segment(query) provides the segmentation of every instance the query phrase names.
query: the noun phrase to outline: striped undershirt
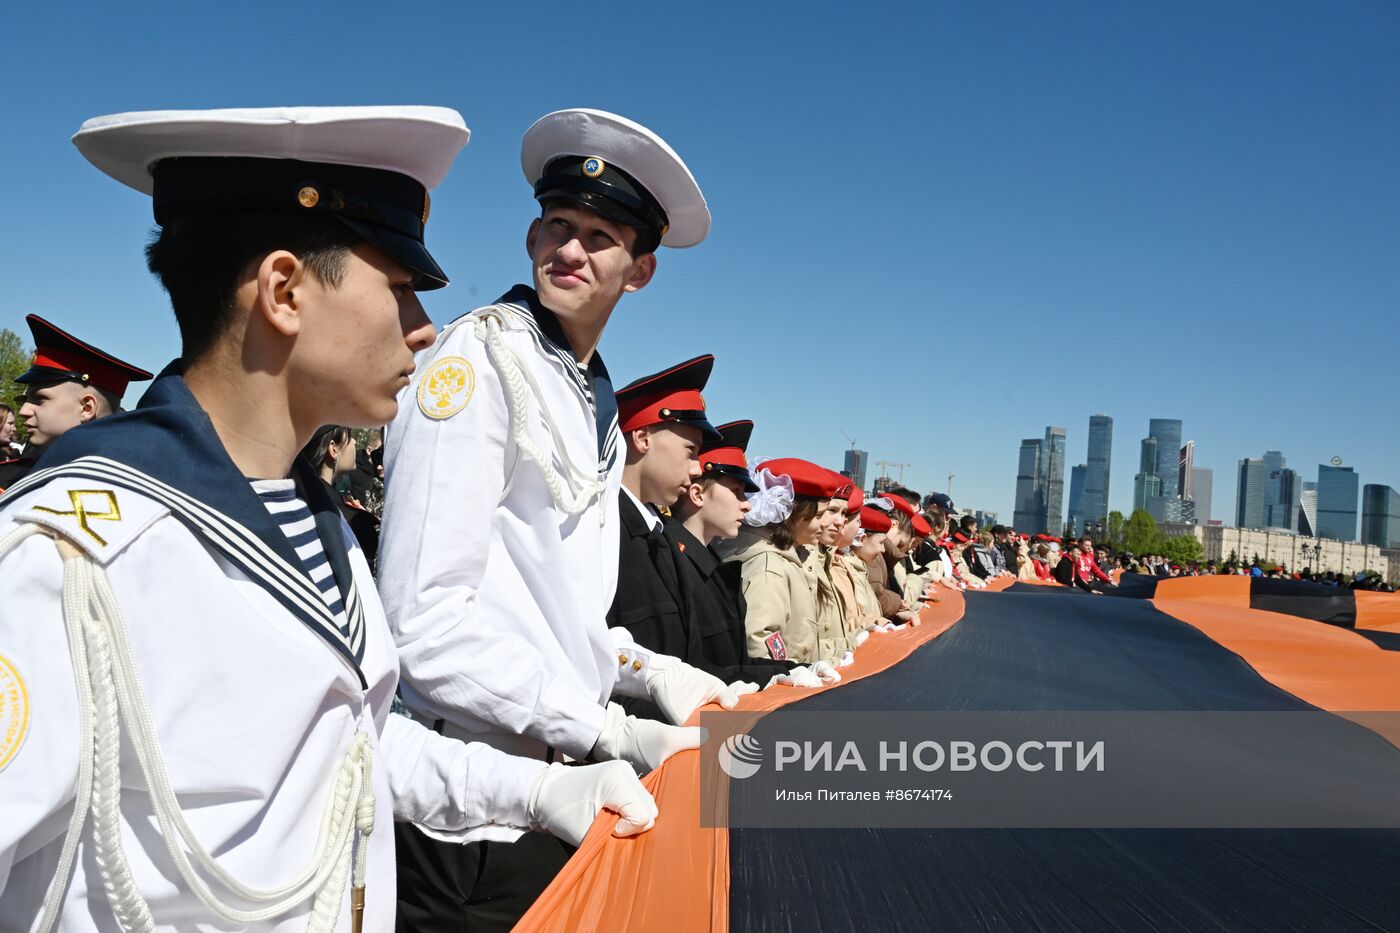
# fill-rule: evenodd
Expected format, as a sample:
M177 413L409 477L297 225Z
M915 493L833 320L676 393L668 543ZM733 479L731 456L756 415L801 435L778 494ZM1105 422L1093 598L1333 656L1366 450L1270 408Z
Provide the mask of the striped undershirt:
M253 480L250 484L290 542L310 579L318 588L343 635L350 637L343 601L321 541L316 531L314 519L305 501L297 495L294 481L290 478L277 480Z

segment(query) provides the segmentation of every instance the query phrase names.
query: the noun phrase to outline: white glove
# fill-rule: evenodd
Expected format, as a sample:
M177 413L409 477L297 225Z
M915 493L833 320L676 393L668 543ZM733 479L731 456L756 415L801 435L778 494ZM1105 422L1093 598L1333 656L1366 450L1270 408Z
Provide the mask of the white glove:
M639 773L646 773L658 767L678 751L699 748L704 740L704 730L699 727L680 727L627 715L619 705L610 702L606 708L604 725L592 751L592 757L629 762Z
M757 683L744 681L737 681L729 684L729 688L734 691L737 696L741 696L758 692L761 688Z
M846 651L836 663L836 668L841 668L849 666L854 663L854 653L851 651Z
M797 666L787 672L774 675L766 685L770 687L776 684L783 685L789 685L802 688L818 688L823 686L823 682L810 668L803 666Z
M533 828L541 829L574 846L579 846L601 809L611 810L620 816L613 828L613 834L620 837L632 836L646 831L654 825L658 812L655 801L626 763L618 760L585 766L566 766L557 762L542 770L532 787L527 811Z
M869 631L862 631L857 633L855 640L856 647L861 646L868 639L870 634Z
M698 707L716 701L726 710L733 710L738 702L739 692L719 679L671 656L652 654L647 665L646 684L651 698L671 722L678 725L684 723Z
M812 671L820 678L823 683L828 684L840 682L841 676L833 665L829 662L825 660L821 660L812 665Z

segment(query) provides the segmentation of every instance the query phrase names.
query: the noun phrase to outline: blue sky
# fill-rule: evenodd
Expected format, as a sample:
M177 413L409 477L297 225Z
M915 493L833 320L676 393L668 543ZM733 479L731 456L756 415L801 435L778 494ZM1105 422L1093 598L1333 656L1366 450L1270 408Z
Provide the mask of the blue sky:
M298 104L435 103L459 108L474 136L435 199L428 244L455 283L424 298L439 324L495 297L527 273L522 238L535 208L517 162L520 135L541 113L574 105L614 110L654 127L685 157L705 191L715 220L710 239L695 249L663 252L655 283L621 304L601 347L619 383L704 351L718 356L707 398L715 419L755 419L754 453L808 457L839 468L846 432L875 459L911 463L904 479L921 492L942 487L951 472L958 505L1010 513L1019 441L1055 424L1068 428L1068 465L1084 460L1088 416L1101 411L1116 418L1111 506L1127 510L1139 442L1151 417L1178 417L1215 478L1214 517L1232 517L1236 460L1279 448L1308 479L1334 454L1357 468L1362 480L1400 486L1395 377L1400 261L1400 7L1392 3L1059 3L479 4L245 4L67 4L11 8L0 58L1 171L10 180L0 237L1 325L20 330L24 313L38 312L128 359L156 369L179 351L163 294L141 266L150 203L87 166L67 140L85 117L124 110Z

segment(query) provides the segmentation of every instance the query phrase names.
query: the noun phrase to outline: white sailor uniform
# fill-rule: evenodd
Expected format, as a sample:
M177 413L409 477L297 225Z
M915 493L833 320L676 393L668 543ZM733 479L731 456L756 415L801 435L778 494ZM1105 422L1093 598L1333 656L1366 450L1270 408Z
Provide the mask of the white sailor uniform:
M450 736L479 740L506 751L539 759L588 756L604 725L605 704L614 693L646 697L644 652L617 646L604 621L616 587L618 540L617 496L623 463L610 380L597 354L585 368L576 362L553 314L539 306L532 289L519 285L495 304L471 312L443 328L434 346L423 353L385 438L386 497L380 544L378 585L401 655L404 701L415 713ZM519 829L490 825L468 833L467 840L514 841Z
M32 475L0 500L0 677L11 690L0 709L9 727L0 743L0 931L42 929L45 900L71 853L72 881L55 895L62 930L114 930L121 926L160 929L349 929L350 872L367 887L365 930L388 930L394 923L395 891L392 820L407 819L449 835L494 821L526 828L529 791L543 764L443 738L389 710L397 682L397 657L366 563L338 511L314 500L309 467L301 480L345 604L342 628L275 523L219 446L211 426L178 376L159 379L145 399L175 431L152 430L142 411L105 420L62 438L46 461L65 464ZM200 846L225 880L196 863L191 872L230 908L221 916L195 891L170 852L191 852ZM239 895L238 884L270 894L260 901ZM177 826L182 819L190 833L182 844Z

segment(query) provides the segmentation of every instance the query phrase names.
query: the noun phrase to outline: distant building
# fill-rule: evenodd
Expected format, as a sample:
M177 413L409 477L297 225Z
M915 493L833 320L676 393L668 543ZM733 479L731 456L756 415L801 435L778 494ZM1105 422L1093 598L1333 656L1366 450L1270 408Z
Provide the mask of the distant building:
M844 474L849 477L857 488L864 490L867 476L868 460L869 455L867 451L857 449L853 447L844 452Z
M1107 518L1110 482L1113 419L1105 415L1092 415L1089 421L1088 443L1082 508L1085 523L1105 524Z
M1391 563L1378 546L1308 537L1282 531L1229 528L1218 526L1197 526L1193 532L1202 543L1204 560L1220 562L1227 560L1233 551L1237 560L1249 564L1256 556L1263 562L1282 564L1290 573L1307 567L1316 572L1338 572L1349 576L1364 570L1373 570L1386 574Z
M1177 474L1178 478L1178 497L1185 499L1192 499L1194 459L1194 441L1190 440L1180 448L1178 462Z
M1174 498L1180 496L1178 480L1179 454L1182 444L1182 422L1178 419L1150 419L1148 436L1156 440L1156 463L1154 471L1160 481L1160 497Z
M1087 464L1072 466L1070 485L1068 510L1065 524L1071 534L1077 536L1083 533L1086 520L1084 505L1085 497L1085 487L1088 470Z
M1211 520L1211 515L1213 472L1210 468L1193 467L1191 473L1191 497L1195 503L1195 516L1198 523L1207 525Z
M1316 513L1317 507L1317 483L1304 481L1301 485L1299 516L1299 533L1306 536L1313 536L1317 521Z
M998 513L979 510L972 510L970 513L977 522L980 530L988 530L993 526L999 524L999 520Z
M1043 499L1039 485L1043 441L1039 437L1022 440L1020 448L1013 516L1014 525L1021 532L1031 534L1044 533L1043 518L1044 514Z
M1318 467L1316 521L1314 532L1318 537L1346 541L1355 541L1357 536L1357 510L1359 478L1351 467L1324 465Z
M1041 461L1042 473L1041 480L1045 513L1042 526L1051 534L1058 534L1063 525L1066 434L1065 428L1050 426L1046 430Z
M1156 473L1158 445L1157 439L1150 436L1141 440L1140 451L1139 471L1134 478L1133 511L1144 510L1151 512L1153 501L1161 497L1161 482Z
M1247 458L1239 461L1237 477L1237 501L1235 523L1237 528L1261 529L1266 527L1266 503L1268 470L1265 460L1261 458Z
M1367 484L1362 489L1361 541L1365 544L1375 545L1382 548L1400 548L1400 493L1387 485Z

